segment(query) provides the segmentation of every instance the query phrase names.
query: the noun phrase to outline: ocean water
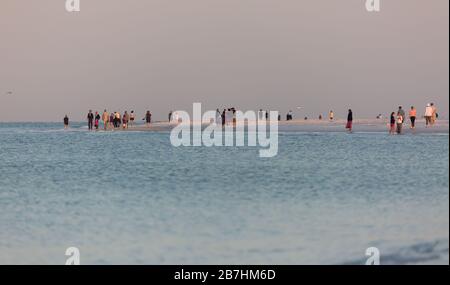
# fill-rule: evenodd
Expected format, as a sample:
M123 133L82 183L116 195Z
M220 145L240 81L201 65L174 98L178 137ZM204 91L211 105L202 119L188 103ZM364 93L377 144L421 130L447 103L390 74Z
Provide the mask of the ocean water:
M171 146L168 132L89 132L78 123L69 131L62 130L60 124L4 123L0 125L0 264L65 264L65 249L74 245L80 249L82 264L365 264L365 249L374 246L380 250L382 264L449 264L449 133L390 136L384 133L320 133L280 132L279 137L279 154L273 158L260 158L256 147L185 147L175 148Z

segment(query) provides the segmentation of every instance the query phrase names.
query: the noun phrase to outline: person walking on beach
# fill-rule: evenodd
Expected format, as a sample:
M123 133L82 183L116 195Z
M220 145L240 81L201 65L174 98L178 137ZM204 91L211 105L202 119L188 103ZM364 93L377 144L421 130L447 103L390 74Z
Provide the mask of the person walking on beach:
M411 108L409 112L410 121L411 123L410 128L413 129L415 128L415 124L417 113L417 111L414 106L411 106Z
M346 129L348 129L348 132L351 133L352 133L353 118L353 114L351 109L349 109L348 112L347 120Z
M334 112L331 110L329 113L329 120L332 121L334 120Z
M94 113L93 115L92 110L89 110L87 117L88 121L88 129L91 130L93 129Z
M434 125L436 121L437 117L437 110L434 104L435 103L430 103L430 105L432 109L431 124L432 125Z
M426 127L430 126L431 124L432 119L433 111L431 104L427 104L426 108L425 109L425 113L424 115L426 123Z
M144 118L146 122L147 127L149 127L151 123L151 116L152 116L149 110L146 112L145 118Z
M67 115L68 114L66 114L63 120L64 124L64 129L68 129L69 125L69 119Z
M95 129L98 130L99 128L99 122L101 118L98 112L95 112L95 122L94 126L95 124Z
M399 136L402 132L402 127L404 119L402 113L399 111L397 114L397 120L396 118L397 128L397 134L399 134Z
M105 132L106 131L108 127L109 121L109 115L106 109L105 109L102 115L102 119L104 127Z
M393 135L394 133L395 135L396 120L395 116L395 112L392 112L390 116L390 125L389 134Z

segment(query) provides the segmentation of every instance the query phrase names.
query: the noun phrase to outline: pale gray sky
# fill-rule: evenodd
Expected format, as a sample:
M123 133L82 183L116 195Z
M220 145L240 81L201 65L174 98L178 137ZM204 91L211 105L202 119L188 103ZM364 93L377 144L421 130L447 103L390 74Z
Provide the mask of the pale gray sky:
M60 121L66 112L73 120L82 120L88 110L135 110L142 114L148 108L154 113L156 119L166 119L168 111L172 109L192 110L192 102L201 102L206 109L234 106L244 110L269 109L281 111L283 116L290 109L300 106L307 108L297 116L325 114L332 108L342 118L350 106L358 117L373 117L380 113L387 114L400 104L408 108L413 103L421 111L426 103L432 101L436 103L442 116L448 117L449 89L449 0L381 0L381 13L368 13L365 8L365 0L81 0L81 14L66 13L64 0L0 0L0 121Z

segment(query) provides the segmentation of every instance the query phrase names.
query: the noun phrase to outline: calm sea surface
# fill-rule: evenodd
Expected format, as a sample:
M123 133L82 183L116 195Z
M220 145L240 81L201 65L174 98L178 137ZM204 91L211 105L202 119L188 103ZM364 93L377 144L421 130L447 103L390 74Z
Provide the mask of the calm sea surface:
M426 134L390 136L384 133L279 133L279 156L267 159L259 158L258 147L173 148L166 132L89 132L78 124L68 131L62 130L60 124L24 124L2 123L0 127L0 264L64 264L66 248L74 245L81 250L81 264L320 264L365 263L365 249L374 245L381 251L381 264L418 263L449 263L449 134Z

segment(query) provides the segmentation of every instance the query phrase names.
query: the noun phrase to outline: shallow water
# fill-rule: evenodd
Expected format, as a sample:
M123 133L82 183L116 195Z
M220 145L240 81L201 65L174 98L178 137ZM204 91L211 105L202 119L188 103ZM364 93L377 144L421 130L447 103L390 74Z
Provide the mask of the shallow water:
M164 132L88 132L79 124L69 131L62 130L59 124L0 124L0 264L65 264L65 248L74 245L81 250L81 264L320 264L365 263L365 249L374 245L381 251L381 262L385 264L426 263L449 263L449 133L389 136L384 133L310 133L280 132L279 137L279 154L273 158L263 159L258 156L259 147L174 148L170 145L169 134Z

